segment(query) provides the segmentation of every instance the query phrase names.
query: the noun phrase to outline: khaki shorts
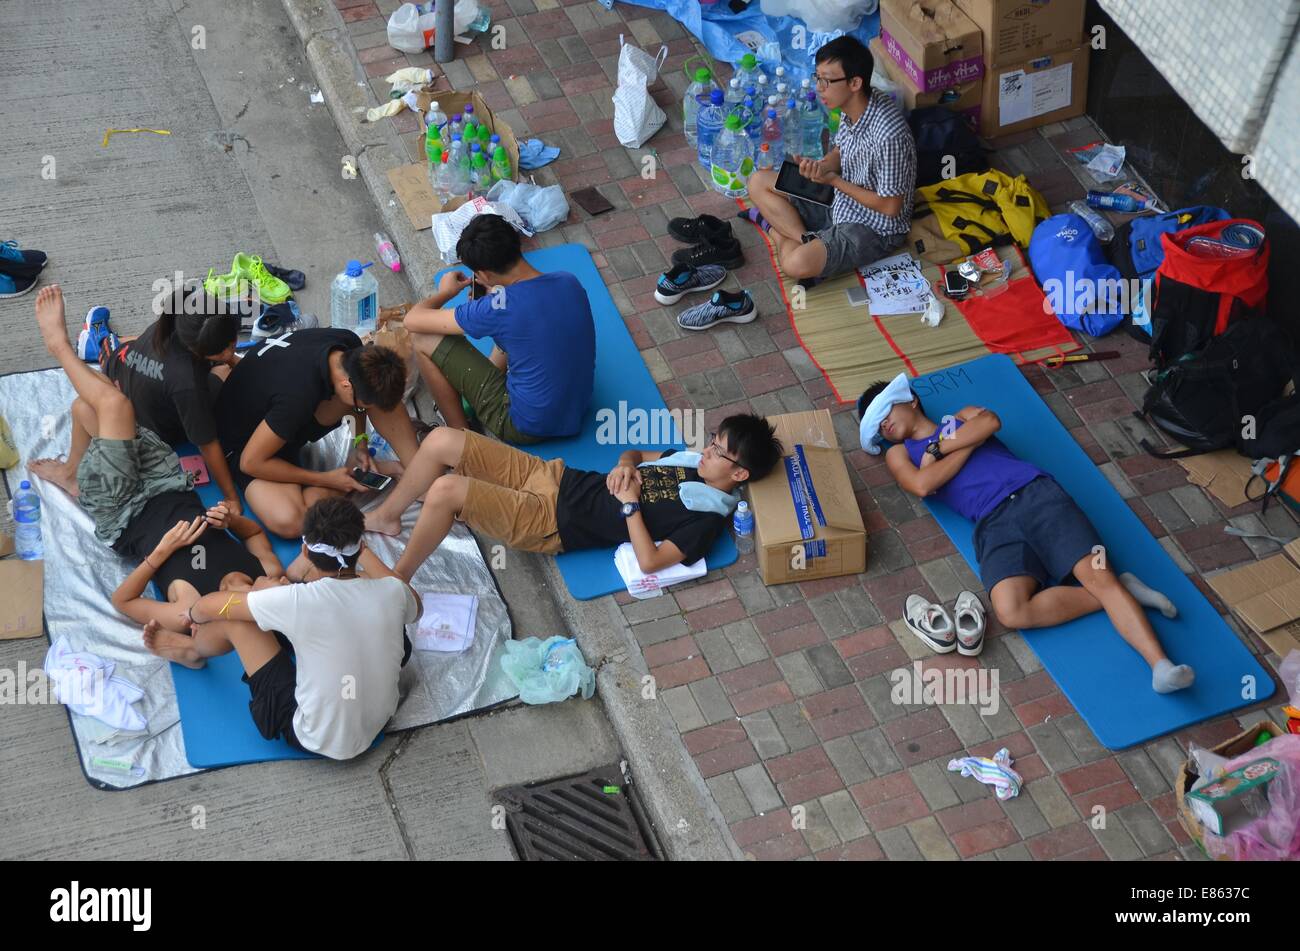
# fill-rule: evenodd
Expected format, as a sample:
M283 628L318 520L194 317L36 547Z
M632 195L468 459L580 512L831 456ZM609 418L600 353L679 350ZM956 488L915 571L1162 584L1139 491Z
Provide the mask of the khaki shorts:
M510 414L510 403L505 373L493 364L464 336L446 335L429 358L471 407L483 426L509 443L520 444L533 444L543 441L542 438L526 434L517 429Z
M562 459L544 460L495 440L467 431L461 461L455 472L469 481L461 517L473 529L504 542L511 548L554 555L563 551L558 530L557 509L560 482L565 468Z
M128 524L153 497L169 491L188 491L193 486L193 476L181 468L177 455L161 438L147 428L139 427L134 440L92 439L78 467L79 503L95 522L95 535L102 542L112 546Z

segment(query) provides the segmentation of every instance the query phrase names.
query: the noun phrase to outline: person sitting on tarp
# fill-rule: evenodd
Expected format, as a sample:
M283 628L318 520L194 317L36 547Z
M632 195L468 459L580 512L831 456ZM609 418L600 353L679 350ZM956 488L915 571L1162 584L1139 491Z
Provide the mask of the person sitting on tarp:
M1171 663L1142 608L1154 608L1172 619L1177 610L1166 596L1147 587L1131 573L1116 575L1093 524L1049 474L1016 456L994 437L1002 425L995 411L968 406L940 426L926 416L904 373L892 380L871 385L858 400L861 446L868 454L880 454L882 440L893 444L884 455L887 467L902 488L916 496L937 500L975 523L973 536L979 572L996 616L1006 628L1027 629L1056 626L1103 609L1118 632L1152 668L1152 689L1163 694L1190 687L1195 677L1192 667Z
M457 269L442 275L437 292L414 307L404 316L404 326L412 335L420 371L448 427L460 430L468 426L462 396L482 425L508 443L529 444L580 433L592 394L595 369L595 325L586 291L574 275L565 271L539 272L522 255L519 233L498 214L479 214L468 223L457 242L456 255L474 274L472 281ZM482 355L465 335L494 340L491 357ZM447 310L446 303L470 285L472 300Z
M801 173L812 181L835 189L830 207L809 200L789 197L775 190L779 170L755 170L747 182L754 207L739 215L760 225L774 241L783 273L807 286L879 260L899 248L910 228L916 178L916 152L914 139L902 112L891 98L870 86L874 57L862 43L850 36L841 36L821 47L815 55L815 80L821 103L828 109L842 108L842 118L829 153L823 158L788 156L789 161L798 161Z
M189 610L192 636L167 631L152 620L143 629L144 644L153 654L192 668L203 667L207 659L237 651L251 695L249 710L258 731L266 740L283 739L293 747L338 760L348 760L367 750L398 707L400 670L408 662L412 648L404 626L417 622L422 612L421 599L411 587L395 575L362 542L363 518L359 509L348 499L333 497L314 502L303 518L302 554L318 570L319 579L299 584L260 581L253 591L220 591L200 598Z
M442 541L457 516L474 529L518 549L549 554L632 543L640 570L648 575L679 563L693 563L705 555L722 532L739 497L735 491L747 481L764 477L782 459L782 447L766 419L746 414L727 417L702 453L625 451L610 474L567 468L560 458L548 461L471 432L439 427L424 440L413 464L383 504L366 514L366 529L395 536L401 530L400 517L410 503L427 490L420 516L394 570L408 580Z
M238 362L223 385L216 406L218 433L249 506L269 531L286 538L298 537L306 508L323 498L366 489L352 477L353 467L396 475L401 469L396 463L374 463L364 442L368 414L404 465L413 459L417 445L413 426L402 403L407 373L406 362L392 349L362 342L354 332L344 329L310 328L263 341ZM323 473L301 467L299 455L304 447L333 431L351 413L354 422L355 444L347 465Z

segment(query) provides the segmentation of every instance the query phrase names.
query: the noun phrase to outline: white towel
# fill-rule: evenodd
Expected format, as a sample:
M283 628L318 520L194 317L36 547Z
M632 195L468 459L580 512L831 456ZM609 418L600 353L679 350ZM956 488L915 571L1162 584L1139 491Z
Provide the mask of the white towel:
M640 570L633 546L629 543L622 543L615 551L614 560L629 593L637 599L648 599L662 594L662 589L677 583L703 577L707 572L706 558L701 558L691 565L677 564L653 574L646 574Z
M869 454L877 455L881 452L879 428L894 405L901 403L909 403L914 399L906 373L900 373L874 398L863 413L859 430L861 448Z
M419 622L413 646L418 650L445 652L461 652L470 646L474 638L479 599L476 595L426 592L422 594L423 613Z
M66 638L61 637L51 645L44 663L46 675L55 687L60 700L76 713L96 718L111 726L126 731L144 731L148 721L131 705L144 697L144 691L137 685L114 675L115 663L88 652L73 652L68 646Z

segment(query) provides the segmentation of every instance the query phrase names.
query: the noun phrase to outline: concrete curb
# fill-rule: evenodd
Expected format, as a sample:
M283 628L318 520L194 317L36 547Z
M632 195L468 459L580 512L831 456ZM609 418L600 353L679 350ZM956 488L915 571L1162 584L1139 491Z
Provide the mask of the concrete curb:
M580 603L569 596L553 559L513 552L512 558L525 560L524 570L534 577L545 578L555 605L589 662L597 669L597 691L670 860L724 860L742 857L712 796L685 748L663 703L642 699L642 679L648 672L632 631L610 597ZM281 0L304 46L307 58L345 144L357 160L358 170L402 256L403 271L417 299L431 292L434 274L445 266L430 238L412 227L389 182L387 171L409 163L404 146L389 123L364 123L364 109L377 105L351 48L351 43L337 10L321 0Z

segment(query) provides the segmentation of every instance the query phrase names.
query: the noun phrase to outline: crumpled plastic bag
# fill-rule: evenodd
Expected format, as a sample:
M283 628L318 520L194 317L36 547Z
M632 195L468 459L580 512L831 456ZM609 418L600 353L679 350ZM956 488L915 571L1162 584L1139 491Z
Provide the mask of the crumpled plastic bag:
M666 45L661 47L658 55L654 57L632 44L627 44L620 33L620 56L618 66L618 83L612 100L615 106L614 130L620 143L628 148L638 148L664 125L667 116L650 95L648 87L655 82L668 54Z
M1288 734L1273 739L1227 762L1223 772L1229 772L1268 756L1276 759L1282 768L1279 773L1265 788L1268 806L1267 812L1227 836L1221 837L1207 830L1204 834L1204 849L1211 858L1241 861L1280 861L1300 859L1300 736Z
M511 208L522 218L525 225L532 233L542 232L564 222L569 214L569 206L561 186L539 186L529 183L518 183L507 179L494 184L486 195L487 199L495 205Z
M519 690L520 700L531 705L562 701L580 691L584 699L591 699L595 688L595 673L586 663L573 638L553 636L543 641L536 637L507 641L500 662L503 671Z
M856 29L863 17L875 12L879 0L761 0L761 11L768 16L790 16L802 19L808 28L814 32L851 31Z
M436 27L435 3L425 2L418 6L413 3L403 3L390 17L387 24L387 34L389 45L402 52L419 53L433 45ZM454 35L461 35L480 14L479 0L454 0L453 23Z
M1291 705L1300 707L1300 650L1290 650L1279 667L1279 675L1284 687L1287 691L1290 698Z
M494 204L482 195L471 199L452 211L432 215L432 234L446 263L457 262L456 247L462 232L472 218L483 213L498 214L524 235L529 236L533 234L513 208L503 202Z

